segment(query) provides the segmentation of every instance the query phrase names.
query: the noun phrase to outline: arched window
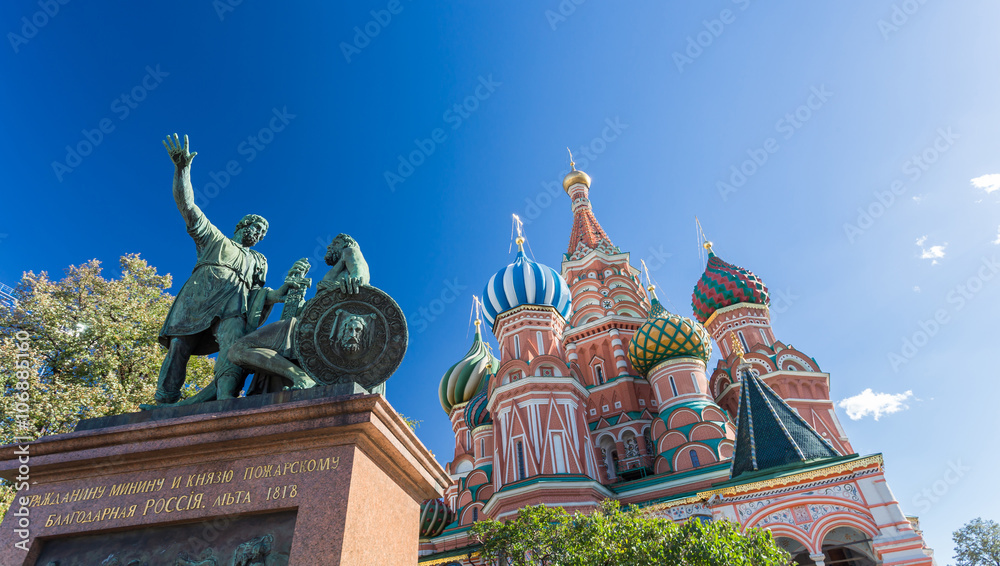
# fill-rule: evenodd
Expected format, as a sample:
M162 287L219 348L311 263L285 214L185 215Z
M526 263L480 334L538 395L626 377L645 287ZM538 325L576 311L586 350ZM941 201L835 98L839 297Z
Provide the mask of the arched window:
M594 366L595 377L597 385L601 385L605 383L605 379L602 366L598 364Z
M747 342L742 331L737 332L739 340L745 352L749 353L750 350Z
M472 511L472 521L477 523L478 519L478 508L473 508Z
M701 393L701 391L699 383L695 373L693 371L691 374L691 379L696 393Z
M693 467L696 468L700 467L700 462L696 450L693 449L689 451L689 454Z
M561 474L567 472L566 462L564 454L564 447L562 438L562 434L554 433L551 435L555 472Z
M520 346L519 337L520 336L516 335L513 337L514 347L514 358L516 359L520 359Z
M674 396L678 396L678 391L673 376L669 376L669 382L673 395Z
M481 438L480 443L480 452L479 457L481 458L485 457L485 439Z

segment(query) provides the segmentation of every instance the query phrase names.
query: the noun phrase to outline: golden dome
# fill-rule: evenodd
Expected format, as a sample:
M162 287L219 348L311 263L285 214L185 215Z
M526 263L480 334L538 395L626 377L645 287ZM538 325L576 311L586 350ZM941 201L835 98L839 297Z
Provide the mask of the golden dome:
M591 183L591 179L589 175L582 171L577 170L574 168L571 172L564 177L563 184L564 190L568 193L571 186L581 183L589 188Z
M564 189L569 195L569 189L574 185L580 183L584 184L589 189L591 182L591 177L584 172L576 169L572 154L572 153L567 146L567 150L569 154L571 168L571 172L564 177L563 184Z

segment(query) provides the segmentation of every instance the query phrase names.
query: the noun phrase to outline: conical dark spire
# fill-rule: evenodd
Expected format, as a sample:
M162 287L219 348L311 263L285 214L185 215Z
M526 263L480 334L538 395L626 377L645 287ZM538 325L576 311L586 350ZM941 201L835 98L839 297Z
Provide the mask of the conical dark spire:
M840 458L840 454L779 396L747 367L742 367L740 371L742 379L737 436L731 471L732 480L744 474L829 458Z

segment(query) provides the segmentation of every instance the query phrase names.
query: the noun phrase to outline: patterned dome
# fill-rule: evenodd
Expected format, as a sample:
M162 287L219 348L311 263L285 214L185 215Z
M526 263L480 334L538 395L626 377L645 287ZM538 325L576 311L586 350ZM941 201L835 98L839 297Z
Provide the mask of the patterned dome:
M481 391L470 400L467 405L464 414L465 422L469 432L480 426L492 424L492 418L487 408L488 398L488 388L485 380Z
M711 337L702 325L688 318L670 313L664 309L657 299L653 296L652 305L647 320L636 332L629 343L628 354L630 361L637 372L644 376L659 363L670 359L682 357L695 357L707 363L712 354Z
M440 499L430 499L421 504L420 521L420 538L431 538L439 536L447 525L454 521L454 514L448 506Z
M497 316L516 307L528 304L554 307L564 319L569 317L571 310L571 299L569 287L557 271L547 266L535 262L525 256L523 250L519 250L515 261L492 276L484 289L484 313L492 326Z
M442 378L439 390L439 399L444 410L450 413L454 406L467 402L482 388L484 388L489 376L496 372L499 367L499 360L493 356L482 338L478 319L476 325L476 331L473 343L466 355L449 369Z
M718 309L741 303L753 303L767 306L769 302L768 290L763 281L749 270L725 262L711 251L710 243L706 243L709 253L709 259L705 271L695 287L692 296L692 307L696 318L703 323Z

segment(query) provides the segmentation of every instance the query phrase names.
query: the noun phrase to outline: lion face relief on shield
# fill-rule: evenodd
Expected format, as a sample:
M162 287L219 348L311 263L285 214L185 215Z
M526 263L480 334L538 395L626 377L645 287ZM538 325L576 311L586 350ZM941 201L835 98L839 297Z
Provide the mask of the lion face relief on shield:
M329 337L337 353L346 358L357 358L361 356L371 347L372 335L370 324L376 317L375 313L362 315L355 314L343 309L337 309L336 317Z

